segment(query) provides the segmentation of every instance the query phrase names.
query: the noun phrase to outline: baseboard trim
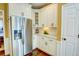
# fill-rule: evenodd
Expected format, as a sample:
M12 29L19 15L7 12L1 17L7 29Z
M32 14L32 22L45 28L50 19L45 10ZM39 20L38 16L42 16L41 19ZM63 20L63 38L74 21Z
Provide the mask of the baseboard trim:
M6 54L8 55L4 55L6 56L10 56L10 54Z

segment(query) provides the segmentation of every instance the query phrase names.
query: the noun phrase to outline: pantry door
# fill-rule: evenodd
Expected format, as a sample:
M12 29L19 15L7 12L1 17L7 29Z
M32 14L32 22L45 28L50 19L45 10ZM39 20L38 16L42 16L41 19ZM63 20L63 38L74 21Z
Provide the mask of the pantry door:
M62 28L61 33L62 31L61 40L61 50L60 48L61 52L60 55L65 56L75 56L79 54L78 50L78 46L79 42L78 44L79 38L78 39L79 33L79 11L78 13L79 8L79 4L64 4L62 7Z

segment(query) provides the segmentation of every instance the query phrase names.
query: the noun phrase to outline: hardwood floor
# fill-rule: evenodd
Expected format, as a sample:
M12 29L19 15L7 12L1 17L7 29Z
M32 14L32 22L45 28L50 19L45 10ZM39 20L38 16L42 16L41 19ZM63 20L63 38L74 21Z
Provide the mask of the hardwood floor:
M3 50L1 51L0 52L0 56L5 56L5 51Z
M23 56L52 56L43 51L37 48L33 50L32 51L25 55ZM5 56L5 55L5 51L3 50L4 51L0 51L0 56ZM6 55L6 56L10 56L11 55Z
M25 55L26 56L52 56L43 51L37 48L35 49L31 52Z

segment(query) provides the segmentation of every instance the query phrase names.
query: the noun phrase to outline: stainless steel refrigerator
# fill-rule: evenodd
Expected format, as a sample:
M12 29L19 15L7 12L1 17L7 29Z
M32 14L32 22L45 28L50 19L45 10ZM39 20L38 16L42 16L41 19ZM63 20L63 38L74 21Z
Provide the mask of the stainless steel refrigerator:
M11 42L10 48L11 54L13 56L22 56L28 53L32 50L32 20L26 18L22 16L11 16L10 19L10 33L11 37L10 35L11 39L10 43Z

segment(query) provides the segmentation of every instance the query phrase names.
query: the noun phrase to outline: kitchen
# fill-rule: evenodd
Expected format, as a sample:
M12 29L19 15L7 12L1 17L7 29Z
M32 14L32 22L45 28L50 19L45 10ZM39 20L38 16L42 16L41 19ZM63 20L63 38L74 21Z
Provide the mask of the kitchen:
M20 21L18 20L18 22L17 21L12 21L13 19L16 19L16 17L17 17L17 19L19 19L19 17L18 16L21 16L27 19L28 21L29 19L32 20L32 33L30 35L26 33L26 34L24 34L25 32L23 33L24 35L28 35L26 37L24 36L24 38L30 37L29 36L31 37L30 39L30 41L28 39L27 40L24 39L24 44L23 43L20 43L20 42L18 43L20 46L17 48L17 46L14 46L17 45L17 43L15 43L15 39L13 38L14 40L13 41L14 43L13 43L13 47L14 49L13 50L14 51L13 55L19 55L15 52L18 51L18 50L16 50L16 47L17 49L19 48L19 52L21 51L21 53L25 55L25 54L28 54L31 51L35 49L37 49L37 48L41 50L44 50L45 52L48 53L49 55L56 55L56 50L58 49L56 48L57 16L59 16L57 15L57 6L58 6L58 4L51 4L51 3L48 3L48 4L41 4L41 3L38 3L38 4L9 4L9 14L12 17L10 18L11 20L10 21L12 21L11 23L12 23L11 25L12 25L12 28L15 28L16 29L17 28L18 29L19 28L17 25L21 26L20 24L21 24L21 22L20 23L18 23ZM30 28L28 29L28 26L24 25L25 27L24 28L26 28L27 31L28 31L28 33L31 32L30 30L29 30ZM14 36L17 36L15 34L13 34L13 32L16 30L12 29L11 33L12 32L12 36L14 37ZM24 13L27 10L29 13ZM17 23L13 23L13 22L17 22ZM27 46L26 46L26 42L27 42ZM28 7L28 8L25 8L25 7ZM23 8L25 8L24 11ZM24 21L24 22L27 22L27 21ZM17 24L17 25L14 25L14 24ZM31 24L30 24L30 27L31 27ZM42 40L42 38L45 38ZM38 8L39 5L39 8ZM17 6L15 7L15 6ZM17 7L19 7L17 8ZM18 10L20 10L18 11ZM49 16L49 15L51 15ZM48 20L48 19L50 19ZM15 26L17 26L15 27ZM24 27L22 26L22 27ZM45 41L43 42L43 41ZM43 45L45 45L43 46ZM22 48L22 47L24 47ZM25 49L23 50L23 49ZM50 11L49 10L50 10ZM17 15L17 16L16 16ZM52 16L53 15L53 16ZM27 23L26 24L27 24ZM11 26L10 26L11 27ZM14 31L13 30L14 30ZM28 30L29 30L29 31ZM32 36L32 37L31 36ZM22 44L22 45L21 44ZM23 46L24 45L24 46ZM21 47L22 46L22 47ZM27 48L28 47L28 48ZM26 48L27 48L27 49ZM48 49L49 48L49 49ZM46 50L47 49L47 50ZM15 51L16 50L16 51ZM22 50L22 51L21 51ZM23 52L24 51L24 52ZM21 54L20 55L21 55Z
M43 7L38 9L37 5L36 4L37 9L33 9L33 17L34 15L33 20L34 20L33 23L33 43L34 41L33 45L33 49L38 48L46 52L51 55L56 55L56 49L57 51L56 44L56 38L57 24L57 4L48 4ZM36 14L37 13L39 14Z
M7 30L5 34L5 39L4 37L5 44L4 42L5 46L4 44L5 51L5 55L10 55L8 54L13 55L17 55L19 54L16 54L20 52L20 56L22 52L23 55L24 53L24 55L28 53L29 52L34 49L39 48L39 49L43 47L40 45L40 44L39 42L43 39L41 38L45 38L45 41L44 42L40 43L45 45L43 49L50 47L54 44L55 45L53 45L53 50L50 49L52 49L52 48L51 48L47 50L46 49L47 53L52 54L52 55L56 54L56 48L55 44L56 45L56 41L55 40L57 35L56 35L57 33L56 32L60 29L56 29L58 28L57 21L58 23L57 19L58 15L57 14L57 8L58 4L54 4L50 3L44 4L39 3L35 4L30 3L28 4L21 4L23 3L19 4L15 3L15 4L10 3L8 4L2 4L0 5L4 5L3 11L4 10L5 10L4 14L9 15L5 17L8 17L4 19L4 22L8 25L4 26L6 27L5 30ZM32 27L30 31L28 31L32 34L25 34L27 33L23 34L24 35L30 36L28 35L30 35L31 39L30 37L31 40L29 41L31 44L28 43L29 46L27 46L29 48L27 49L26 48L26 43L25 45L21 44L23 43L23 39L22 39L22 43L18 41L16 41L15 36L19 35L20 36L22 35L20 28L19 26L23 26L22 27L26 25L23 25L24 24L20 22L19 19L23 19L32 20L32 22L29 26L31 26L32 24ZM18 48L17 47L16 44L17 45L18 44L22 46L18 46ZM25 21L21 21L24 22L29 22L27 21L23 20ZM17 50L15 49L17 48L17 49L19 48L19 50ZM20 51L21 49L23 51L21 52ZM52 51L50 53L49 50L50 50ZM17 32L16 30L18 30L18 34ZM27 28L27 25L26 27L24 27L25 28ZM20 37L20 39L23 38L21 37ZM13 20L14 18L15 20L15 21ZM53 43L52 43L51 41L53 41ZM17 53L15 53L16 51L17 51ZM28 27L29 29L31 28ZM14 43L17 42L19 43ZM29 51L25 51L27 50L28 50ZM7 11L6 9L7 7ZM50 12L49 10L50 8ZM53 14L53 18L52 16ZM9 29L8 27L9 25ZM32 33L31 32L32 29ZM25 40L24 42L26 42ZM25 13L26 12L28 13ZM8 20L5 20L6 19ZM25 36L24 37L25 39ZM41 39L38 39L39 38ZM29 47L30 46L30 49ZM21 48L22 47L24 48ZM14 53L13 52L14 50ZM53 54L52 53L53 51Z
M40 51L44 53L48 55L45 56L76 56L74 55L78 56L79 54L79 45L78 47L79 42L78 41L79 36L78 32L79 33L78 21L79 17L78 19L79 12L78 14L79 6L78 8L79 4L69 4L53 3L11 3L7 4L3 3L5 4L0 4L1 7L2 5L2 8L0 7L1 10L4 11L4 25L6 25L2 27L6 28L4 30L4 46L5 56L9 55L10 56L25 56L23 55L28 56L43 56L45 55L40 55L40 54L39 50ZM2 23L1 21L0 25Z

